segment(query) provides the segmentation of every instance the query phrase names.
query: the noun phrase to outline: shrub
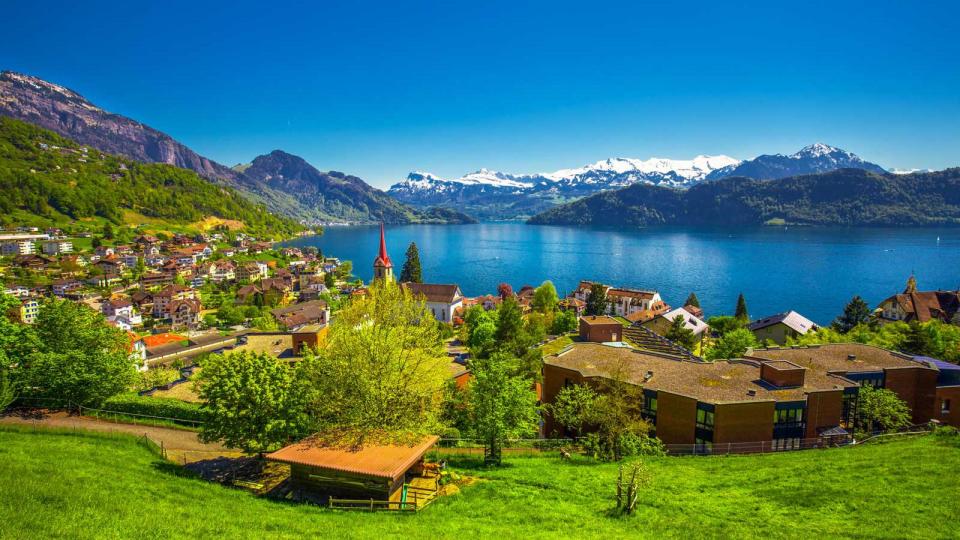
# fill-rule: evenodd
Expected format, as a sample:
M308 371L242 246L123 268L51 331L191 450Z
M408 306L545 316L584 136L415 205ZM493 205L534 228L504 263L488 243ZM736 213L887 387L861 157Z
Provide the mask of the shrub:
M137 381L134 386L136 391L143 391L167 384L174 381L178 380L181 376L179 371L175 369L163 368L158 368L138 373Z
M123 413L168 418L190 423L195 422L206 422L208 413L200 409L199 404L190 403L170 398L160 398L148 396L141 396L134 394L121 394L108 399L104 402L103 409Z

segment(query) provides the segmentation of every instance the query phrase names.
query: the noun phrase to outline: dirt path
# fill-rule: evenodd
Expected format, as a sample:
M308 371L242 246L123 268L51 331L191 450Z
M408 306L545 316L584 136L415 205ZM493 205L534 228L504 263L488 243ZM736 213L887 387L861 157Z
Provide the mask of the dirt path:
M240 457L242 452L213 443L204 443L199 441L195 432L171 428L110 422L100 419L73 415L63 412L47 412L33 410L24 412L11 412L0 416L0 424L18 424L106 432L119 432L139 436L145 435L166 450L169 459L179 463L187 463L223 457Z

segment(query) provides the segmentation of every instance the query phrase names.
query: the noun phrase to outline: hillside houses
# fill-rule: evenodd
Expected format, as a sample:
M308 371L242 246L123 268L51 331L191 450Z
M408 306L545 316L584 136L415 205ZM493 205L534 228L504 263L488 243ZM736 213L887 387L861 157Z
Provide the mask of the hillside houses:
M607 301L607 315L624 317L633 322L644 322L669 311L670 307L662 299L658 291L624 288L601 285L605 288ZM594 282L588 281L581 281L578 286L570 295L574 299L586 303L591 293Z

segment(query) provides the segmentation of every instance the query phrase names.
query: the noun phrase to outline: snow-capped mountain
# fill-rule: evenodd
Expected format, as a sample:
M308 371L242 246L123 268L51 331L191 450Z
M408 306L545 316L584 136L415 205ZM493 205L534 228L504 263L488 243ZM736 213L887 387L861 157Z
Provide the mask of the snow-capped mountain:
M793 176L821 173L843 168L853 168L867 170L872 172L885 173L885 169L875 164L865 161L853 153L821 143L814 143L791 155L776 154L772 155L762 155L734 166L715 171L708 176L706 180L713 180L729 176L742 176L764 180L770 180Z
M725 155L711 156L700 155L688 160L611 158L580 167L534 174L513 174L482 169L458 178L447 179L422 171L410 173L406 179L393 185L387 193L402 201L417 206L444 206L458 208L482 219L509 219L522 217L583 196L640 183L684 189L702 182L733 176L745 176L765 180L805 174L813 174L843 168L857 168L877 172L886 172L882 168L851 153L822 143L816 143L790 155L762 155L754 159L742 161Z

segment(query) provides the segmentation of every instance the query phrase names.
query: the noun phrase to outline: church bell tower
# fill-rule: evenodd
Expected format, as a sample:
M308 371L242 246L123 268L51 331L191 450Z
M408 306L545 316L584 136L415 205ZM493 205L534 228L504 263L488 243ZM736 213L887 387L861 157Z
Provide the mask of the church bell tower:
M383 222L380 223L380 240L379 251L373 265L374 271L374 281L383 280L387 280L391 281L394 279L393 270L393 264L386 250L384 226Z

